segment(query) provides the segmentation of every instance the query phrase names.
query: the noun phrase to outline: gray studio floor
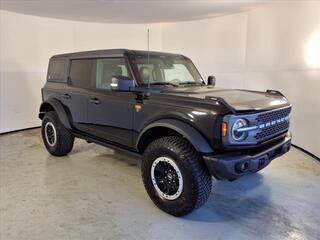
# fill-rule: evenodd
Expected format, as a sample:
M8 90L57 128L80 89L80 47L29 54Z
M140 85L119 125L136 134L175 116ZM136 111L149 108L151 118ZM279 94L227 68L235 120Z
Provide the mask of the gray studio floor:
M42 145L39 128L0 136L1 157L0 162L0 240L21 239L154 239L216 239L320 239L320 163L294 148L285 156L276 160L266 169L257 174L246 177L234 182L214 182L212 194L206 205L199 210L183 218L175 218L160 211L149 199L143 187L140 176L139 160L131 156L79 140L76 141L74 149L69 156L60 158L50 156Z

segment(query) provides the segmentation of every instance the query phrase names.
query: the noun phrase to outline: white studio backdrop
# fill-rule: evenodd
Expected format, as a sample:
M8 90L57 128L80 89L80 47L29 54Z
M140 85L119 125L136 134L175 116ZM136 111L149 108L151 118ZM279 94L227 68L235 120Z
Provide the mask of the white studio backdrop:
M274 89L279 90L287 96L294 106L292 114L291 128L294 135L293 142L320 157L320 126L319 122L320 110L320 2L290 2L268 4L250 11L211 19L182 22L155 24L111 24L79 22L31 16L0 10L0 117L0 133L41 125L37 117L41 97L40 89L44 84L49 57L57 53L114 48L147 49L147 28L151 28L150 47L154 50L182 53L193 59L203 76L213 75L217 76L217 85L221 87L253 89L258 90Z

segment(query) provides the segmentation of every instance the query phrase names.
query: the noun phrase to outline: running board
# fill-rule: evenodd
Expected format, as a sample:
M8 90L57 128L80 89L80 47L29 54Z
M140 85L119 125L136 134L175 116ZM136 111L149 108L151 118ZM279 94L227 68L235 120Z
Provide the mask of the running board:
M72 131L72 134L76 137L88 141L86 142L90 142L98 144L111 149L117 150L133 155L137 157L141 157L141 154L131 149L111 142L107 141L101 139L101 140L91 136L82 134L78 132L74 131Z

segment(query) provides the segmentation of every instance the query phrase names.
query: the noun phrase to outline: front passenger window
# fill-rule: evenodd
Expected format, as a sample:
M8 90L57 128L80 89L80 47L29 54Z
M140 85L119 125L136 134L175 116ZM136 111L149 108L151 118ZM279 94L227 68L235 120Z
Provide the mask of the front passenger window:
M121 78L125 77L130 78L129 72L125 63L125 59L123 58L106 58L102 59L97 59L97 63L96 82L96 88L99 89L111 89L111 84L114 78Z

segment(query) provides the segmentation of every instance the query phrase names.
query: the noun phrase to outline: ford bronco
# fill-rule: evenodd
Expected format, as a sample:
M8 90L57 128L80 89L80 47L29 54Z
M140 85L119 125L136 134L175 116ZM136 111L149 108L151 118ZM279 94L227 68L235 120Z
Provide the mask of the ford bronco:
M291 144L291 136L289 132L289 115L292 107L284 95L274 89L264 92L234 89L224 89L215 87L215 78L211 75L205 82L190 59L182 55L159 52L140 51L121 49L112 49L56 55L50 58L46 82L42 90L43 101L40 107L39 117L42 121L42 136L44 144L49 153L56 156L66 155L72 150L75 137L116 149L120 149L143 157L141 165L142 179L147 192L154 203L162 210L175 216L182 216L203 205L209 197L212 186L212 176L218 179L236 180L242 176L254 173L265 167L274 159L289 151Z

